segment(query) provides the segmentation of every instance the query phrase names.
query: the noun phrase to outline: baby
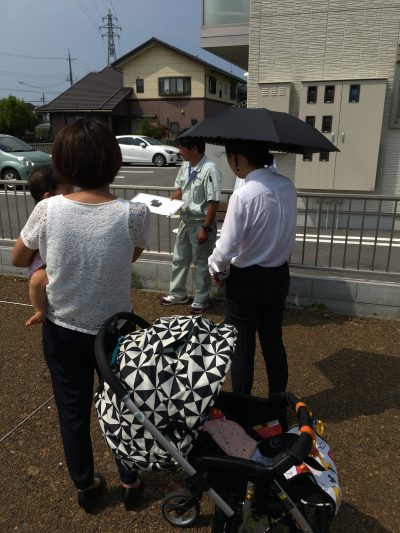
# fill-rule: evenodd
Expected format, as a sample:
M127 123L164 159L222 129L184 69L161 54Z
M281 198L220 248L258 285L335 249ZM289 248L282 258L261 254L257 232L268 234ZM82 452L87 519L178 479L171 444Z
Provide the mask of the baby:
M28 271L29 287L29 292L30 300L35 312L27 321L25 325L30 326L41 323L45 320L47 303L46 294L46 286L48 282L46 270L46 266L37 250ZM62 183L61 179L56 172L52 164L46 164L34 170L29 181L29 190L36 203L48 197L60 194L68 194L73 191L73 187Z

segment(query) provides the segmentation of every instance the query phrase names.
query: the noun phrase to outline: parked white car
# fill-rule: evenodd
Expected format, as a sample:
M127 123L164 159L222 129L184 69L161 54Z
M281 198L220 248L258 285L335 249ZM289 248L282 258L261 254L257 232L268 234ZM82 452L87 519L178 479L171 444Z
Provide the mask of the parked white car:
M164 145L159 141L153 138L147 136L131 135L126 135L122 136L115 136L120 146L123 162L124 163L155 164L155 166L160 167L167 165L173 165L181 161L178 148L168 145Z

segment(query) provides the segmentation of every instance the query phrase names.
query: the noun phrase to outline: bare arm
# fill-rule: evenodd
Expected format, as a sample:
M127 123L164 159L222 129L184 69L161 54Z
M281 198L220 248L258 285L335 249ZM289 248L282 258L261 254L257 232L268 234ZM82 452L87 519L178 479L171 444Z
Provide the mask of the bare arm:
M170 197L171 200L177 199L175 200L181 200L182 198L182 191L181 189L177 189Z
M30 249L25 246L21 238L18 238L12 252L12 264L17 267L27 267L31 264L35 251Z
M144 249L143 248L135 247L134 250L132 261L133 262L135 262L141 255Z
M219 204L219 201L208 201L207 213L204 222L204 226L208 226L211 227L214 221ZM204 244L208 239L208 234L201 228L197 236L197 241L199 245Z
M207 213L204 221L204 225L207 226L211 226L213 223L218 209L219 203L220 202L214 201L209 201L208 204Z

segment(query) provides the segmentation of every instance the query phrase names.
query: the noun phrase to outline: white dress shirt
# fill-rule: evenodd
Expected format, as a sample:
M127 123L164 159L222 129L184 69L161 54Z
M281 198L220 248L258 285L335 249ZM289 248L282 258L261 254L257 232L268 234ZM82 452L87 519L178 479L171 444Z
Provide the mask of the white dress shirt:
M210 274L223 273L222 278L229 274L229 265L232 264L240 268L256 265L264 267L278 267L288 260L294 246L297 212L297 195L295 187L289 178L276 173L267 167L253 171L247 175L242 185L235 190L230 198L220 237L217 241L212 254L208 259Z

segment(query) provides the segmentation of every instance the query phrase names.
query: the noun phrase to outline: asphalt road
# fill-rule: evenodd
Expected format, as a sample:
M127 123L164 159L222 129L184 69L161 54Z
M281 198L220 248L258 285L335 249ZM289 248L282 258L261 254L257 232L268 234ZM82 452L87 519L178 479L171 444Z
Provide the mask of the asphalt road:
M133 166L123 166L116 177L114 183L123 186L127 185L168 187L174 187L175 178L179 170L180 166L170 166L158 168L150 165L148 166Z

